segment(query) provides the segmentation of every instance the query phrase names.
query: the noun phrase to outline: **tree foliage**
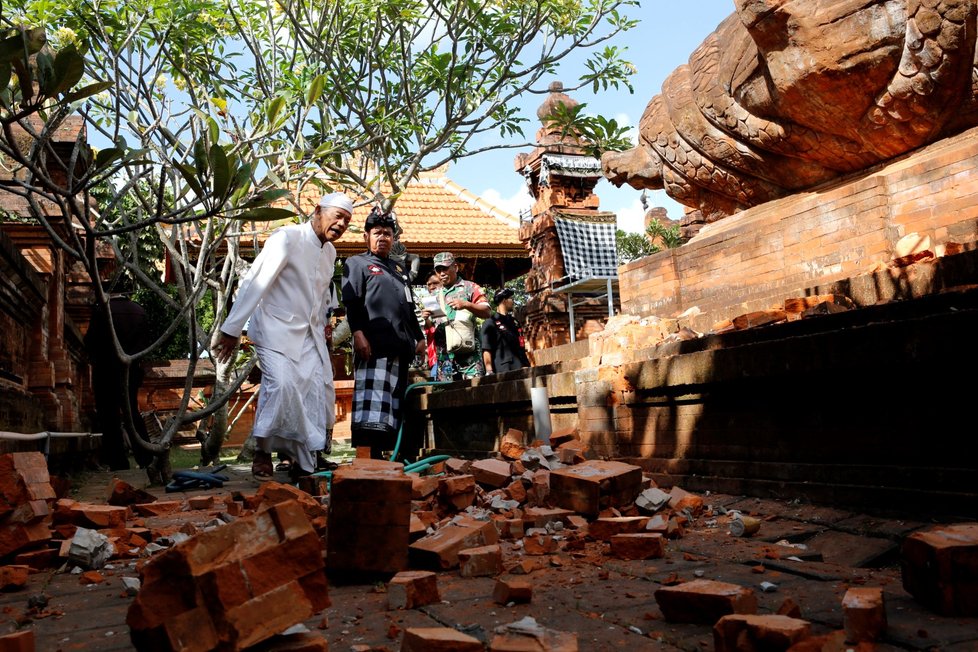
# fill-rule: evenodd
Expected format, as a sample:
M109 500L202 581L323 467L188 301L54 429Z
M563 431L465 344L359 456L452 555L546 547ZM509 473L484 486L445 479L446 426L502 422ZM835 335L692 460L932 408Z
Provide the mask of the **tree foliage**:
M683 242L680 233L679 224L666 225L658 219L651 219L644 233L631 233L618 229L616 233L616 244L618 256L618 264L623 265L627 263L663 250L680 246Z
M632 69L609 39L636 24L622 14L635 0L335 0L9 0L2 5L0 52L0 157L15 181L2 189L26 198L34 218L74 260L82 262L95 283L98 302L105 306L107 294L95 243L111 246L119 265L175 317L159 335L157 346L181 329L187 341L191 377L205 355L240 274L247 268L240 243L263 223L291 219L302 209L297 199L303 189L345 189L365 201L394 205L402 189L421 172L488 149L526 146L518 99L526 93L542 93L559 63L573 53L588 53L573 89L627 86ZM190 379L179 412L167 426L167 438L185 424L216 412L249 369L218 368L216 394L203 411L189 411ZM80 115L93 151L81 134L69 152L53 147L59 129ZM170 288L161 283L161 250L170 264ZM30 134L28 145L15 136L15 128ZM99 195L97 210L89 198ZM123 359L137 361L145 352Z

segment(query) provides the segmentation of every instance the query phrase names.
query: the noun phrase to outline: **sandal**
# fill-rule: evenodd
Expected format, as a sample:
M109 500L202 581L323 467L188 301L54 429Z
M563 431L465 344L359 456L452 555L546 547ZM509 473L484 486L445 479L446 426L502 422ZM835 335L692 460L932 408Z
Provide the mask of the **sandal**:
M283 459L275 465L274 470L278 472L288 472L292 467L292 461L288 459Z
M252 466L252 472L254 479L260 482L266 482L272 479L274 474L274 470L272 462L271 454L263 451L255 451Z

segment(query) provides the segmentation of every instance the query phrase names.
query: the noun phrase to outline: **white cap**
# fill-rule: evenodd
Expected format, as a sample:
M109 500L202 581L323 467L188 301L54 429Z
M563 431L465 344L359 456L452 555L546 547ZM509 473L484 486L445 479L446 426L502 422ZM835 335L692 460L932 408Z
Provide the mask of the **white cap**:
M322 197L319 202L319 206L325 208L332 207L336 207L346 211L352 214L353 210L353 201L342 192L333 192Z

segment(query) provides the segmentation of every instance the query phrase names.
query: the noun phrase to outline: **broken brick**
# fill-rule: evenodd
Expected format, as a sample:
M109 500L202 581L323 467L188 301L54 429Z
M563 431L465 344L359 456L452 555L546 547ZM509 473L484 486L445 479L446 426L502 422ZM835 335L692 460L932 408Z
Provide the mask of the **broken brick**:
M515 579L498 579L493 590L493 599L496 603L504 605L512 603L520 604L532 602L532 583L528 581Z
M716 652L744 652L750 650L786 650L796 643L809 637L811 632L811 625L806 621L779 615L763 615L734 614L724 616L717 621L713 628L714 640L714 648Z
M548 652L579 652L577 633L563 632L546 628L540 625L531 617L526 617L521 620L498 628L489 645L489 652L538 652L544 650Z
M566 509L539 507L530 507L524 510L523 516L524 526L527 528L533 527L540 528L546 528L549 524L559 522L566 525L568 519L575 514L571 511Z
M754 614L757 610L757 598L751 589L734 584L709 580L698 579L692 581L660 588L654 592L655 599L666 620L670 622L713 624L724 615L733 614Z
M314 615L329 605L320 540L298 502L289 500L216 529L206 531L151 558L142 568L142 587L128 610L127 619L133 644L138 649L201 651L219 649L239 649L256 644Z
M902 582L904 589L922 604L942 615L951 616L978 616L978 523L962 523L946 525L912 533L904 539L901 551Z
M430 571L403 571L396 574L388 583L387 590L388 610L411 609L441 601L437 584L437 574Z
M208 510L213 509L215 502L215 497L211 495L206 495L202 496L195 496L187 498L188 506L191 510Z
M157 502L158 498L149 492L139 489L128 483L118 478L113 478L110 485L108 504L115 506L129 506L137 504Z
M125 527L129 514L129 508L124 506L96 505L85 503L76 503L69 509L71 522L76 525L96 529Z
M506 458L512 460L519 460L526 450L524 443L524 432L510 428L500 441L499 448L500 453Z
M627 533L636 533L644 531L649 520L649 517L640 517L621 517L599 518L588 524L588 535L592 538L599 541L609 541L615 535Z
M591 460L573 466L555 470L550 473L550 489L554 504L586 516L596 517L603 509L624 505L632 502L641 490L642 472L640 467L621 462L598 460Z
M842 601L844 621L844 626L847 641L853 642L878 640L886 630L887 624L884 599L882 589L877 587L856 587L848 589Z
M373 467L354 465L339 468L333 475L327 535L327 567L333 573L395 573L408 567L408 547L410 543L410 525L412 481L399 467Z
M461 577L476 577L495 576L501 574L503 570L501 547L497 544L459 550L458 555Z
M19 523L5 524L0 524L0 557L5 557L9 554L34 547L53 538L51 532L44 522L36 522L28 524Z
M6 565L0 567L0 591L23 588L26 584L31 570L29 566L21 565Z
M555 449L566 443L579 439L578 429L575 427L571 427L567 428L563 428L552 432L549 437L549 445Z
M468 519L463 519L458 522L445 525L431 534L409 545L409 557L413 565L421 568L446 569L454 568L459 563L458 552L465 549L498 543L498 533L493 523Z
M511 479L511 470L509 462L491 458L478 460L473 462L470 468L470 472L478 484L492 488L500 488L510 483Z
M551 554L557 551L559 547L559 542L554 536L545 534L537 534L523 537L523 548L526 555L540 555Z
M439 478L432 476L412 476L412 500L423 500L437 491L439 484Z
M516 501L519 503L524 503L527 499L527 491L521 479L516 479L505 487L505 491L508 498Z
M466 474L442 477L439 481L439 497L445 503L460 511L465 509L473 504L475 497L475 492L476 484L474 476Z
M653 533L624 533L615 535L610 538L611 554L619 559L630 560L637 560L659 558L666 557L665 540L661 534Z
M448 627L428 627L424 628L408 628L405 633L400 650L404 652L483 652L484 648L482 642L473 637Z
M148 517L161 516L180 511L182 505L180 501L158 501L153 503L146 503L136 504L131 506L132 510L138 515Z
M0 651L5 652L35 652L35 638L33 629L28 628L8 634L0 636Z

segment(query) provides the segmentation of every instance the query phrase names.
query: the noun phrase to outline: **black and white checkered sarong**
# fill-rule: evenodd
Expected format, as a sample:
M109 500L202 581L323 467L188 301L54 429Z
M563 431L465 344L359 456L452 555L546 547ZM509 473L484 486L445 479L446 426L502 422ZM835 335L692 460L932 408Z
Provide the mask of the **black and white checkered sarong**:
M612 221L578 220L560 216L554 219L564 261L565 271L570 282L588 278L617 277L616 223Z
M400 399L394 395L401 372L401 359L394 357L373 358L356 366L354 374L355 386L354 385L352 427L365 427L376 430L383 429L394 432L397 428L400 409Z

